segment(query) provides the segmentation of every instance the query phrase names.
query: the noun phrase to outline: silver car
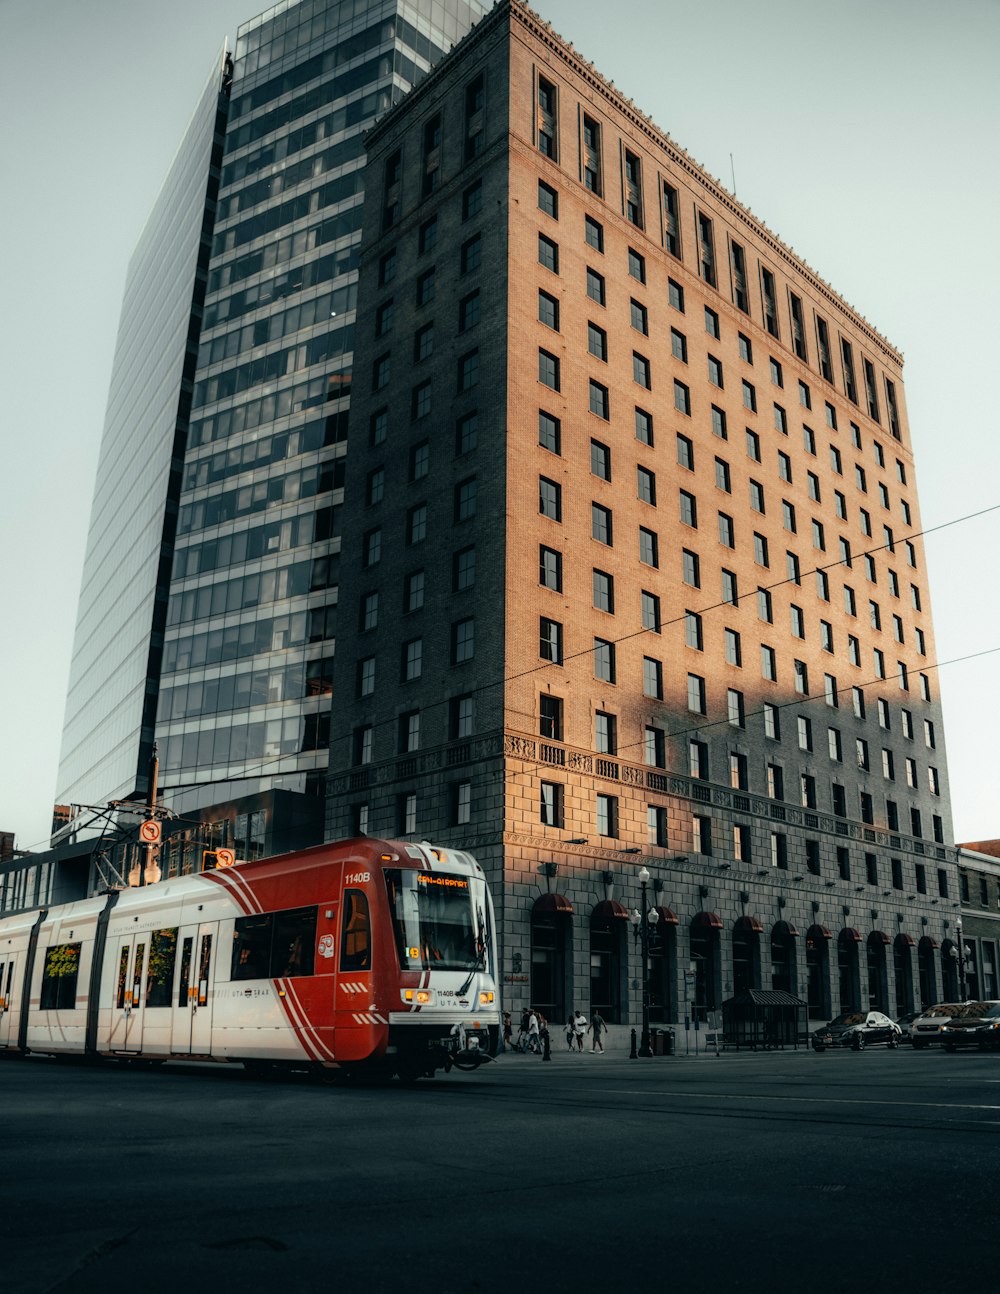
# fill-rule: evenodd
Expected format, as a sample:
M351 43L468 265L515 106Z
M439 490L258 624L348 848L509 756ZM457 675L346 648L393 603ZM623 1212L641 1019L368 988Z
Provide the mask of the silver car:
M961 1004L951 1003L940 1003L928 1008L911 1023L911 1041L915 1050L941 1041L941 1028L962 1010Z

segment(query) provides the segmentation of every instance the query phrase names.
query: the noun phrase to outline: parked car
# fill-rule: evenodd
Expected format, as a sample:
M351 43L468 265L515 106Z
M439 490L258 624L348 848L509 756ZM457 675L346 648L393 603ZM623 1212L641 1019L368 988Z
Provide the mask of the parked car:
M818 1052L830 1047L840 1046L860 1050L872 1044L884 1044L891 1049L897 1047L901 1034L900 1026L882 1012L869 1010L843 1013L812 1035L812 1046Z
M896 1020L896 1024L900 1027L901 1033L900 1041L905 1042L912 1042L912 1036L911 1027L913 1023L922 1013L918 1011L913 1011L903 1015Z
M941 1041L946 1051L954 1051L960 1046L977 1046L981 1049L1000 1048L1000 1001L989 1000L963 1004L941 1029Z
M940 1003L926 1009L911 1025L911 1041L915 1050L940 1041L942 1027L962 1009L961 1003Z

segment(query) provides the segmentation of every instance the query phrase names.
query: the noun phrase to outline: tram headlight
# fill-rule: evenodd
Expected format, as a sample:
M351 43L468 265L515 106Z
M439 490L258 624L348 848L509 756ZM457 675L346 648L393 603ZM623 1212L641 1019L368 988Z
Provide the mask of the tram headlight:
M495 999L495 995L493 991L481 991L479 994L479 1002L481 1006L493 1005Z
M408 1005L419 1005L423 1006L432 1004L434 1000L434 994L433 990L427 989L401 989L402 1001Z

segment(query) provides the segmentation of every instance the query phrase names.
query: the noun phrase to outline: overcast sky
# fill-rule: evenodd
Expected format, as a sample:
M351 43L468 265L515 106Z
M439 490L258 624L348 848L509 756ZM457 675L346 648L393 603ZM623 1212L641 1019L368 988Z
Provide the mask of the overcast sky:
M844 0L835 6L813 0L623 1L613 6L569 0L538 0L536 10L711 173L744 202L905 354L905 385L924 527L934 528L1000 504L1000 440L995 413L1000 277L997 253L1000 9L998 0ZM0 392L0 829L15 831L21 849L47 842L89 510L127 262L223 40L256 11L248 0L0 0ZM926 537L956 839L1000 838L1000 592L1000 510Z

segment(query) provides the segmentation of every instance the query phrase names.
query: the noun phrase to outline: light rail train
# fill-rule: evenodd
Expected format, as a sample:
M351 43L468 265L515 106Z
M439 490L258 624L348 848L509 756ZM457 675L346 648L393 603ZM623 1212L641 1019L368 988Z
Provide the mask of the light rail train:
M157 883L0 919L0 1054L72 1056L84 1058L242 1062L251 1070L272 1067L375 1070L407 1079L433 1075L439 1068L473 1068L496 1054L501 1036L494 911L484 872L468 852L422 844L360 838Z

